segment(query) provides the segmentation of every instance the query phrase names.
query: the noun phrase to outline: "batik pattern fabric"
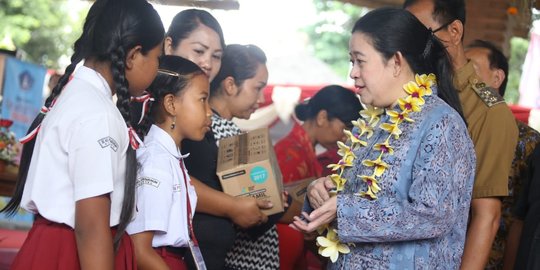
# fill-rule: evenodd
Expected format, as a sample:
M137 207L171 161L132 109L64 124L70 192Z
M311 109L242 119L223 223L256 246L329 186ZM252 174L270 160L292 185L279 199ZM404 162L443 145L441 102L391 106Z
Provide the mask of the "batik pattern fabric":
M279 243L276 225L274 225L255 240L247 233L240 229L237 229L236 238L232 248L227 254L225 265L226 269L248 270L265 269L279 269ZM235 123L219 116L215 112L212 116L212 129L216 141L225 138L241 134L241 130Z
M333 225L337 230L341 243L350 243L350 253L340 255L336 262L328 265L328 269L459 269L463 252L476 163L474 147L469 137L465 123L457 113L436 95L425 97L426 102L421 111L409 114L414 122L406 122L400 126L402 133L398 139L391 142L395 153L384 158L388 167L380 178L379 185L381 189L375 201L358 196L358 192L367 189L367 184L361 179L360 175L371 175L373 168L362 164L362 160L376 160L380 152L372 149L375 144L384 142L388 135L387 131L377 128L367 142L367 146L354 150L356 156L353 166L345 172L344 176L347 180L343 190L337 194L337 217ZM380 121L388 122L389 115L383 114ZM307 201L303 210L311 210Z
M495 270L495 269L503 269L503 259L507 235L511 224L513 220L512 210L514 207L518 197L521 193L522 187L527 180L527 173L529 169L528 163L535 148L540 142L540 133L522 122L516 120L519 133L518 143L516 147L515 156L512 162L511 176L509 176L508 187L509 192L508 196L502 198L502 210L499 228L494 240L488 263L485 269Z

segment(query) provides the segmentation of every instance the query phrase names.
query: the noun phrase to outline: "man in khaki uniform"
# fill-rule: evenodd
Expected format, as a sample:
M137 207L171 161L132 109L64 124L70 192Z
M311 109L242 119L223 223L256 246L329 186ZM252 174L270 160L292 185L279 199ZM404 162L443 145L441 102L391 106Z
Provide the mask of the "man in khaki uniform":
M528 181L530 170L529 165L529 161L535 148L540 142L540 133L527 125L526 123L516 120L519 133L517 146L515 152L515 156L512 163L512 170L509 180L509 196L503 198L502 203L502 215L501 224L493 244L489 260L486 269L515 269L514 264L520 237L521 229L517 229L523 227L523 220L515 217L512 213L522 189L525 181ZM476 73L487 84L497 90L502 97L506 90L508 74L508 61L502 52L493 44L487 41L480 40L476 40L471 44L469 44L465 50L465 56L473 62Z
M467 121L469 133L474 144L477 157L477 165L470 219L462 262L461 269L484 269L488 259L494 237L498 229L501 212L501 204L500 197L508 196L508 177L510 173L510 168L518 138L518 132L514 118L510 110L496 90L486 86L476 74L472 63L465 58L463 43L463 33L465 18L465 5L463 0L406 0L404 7L412 13L442 41L452 59L455 72L454 84L457 89L465 117Z

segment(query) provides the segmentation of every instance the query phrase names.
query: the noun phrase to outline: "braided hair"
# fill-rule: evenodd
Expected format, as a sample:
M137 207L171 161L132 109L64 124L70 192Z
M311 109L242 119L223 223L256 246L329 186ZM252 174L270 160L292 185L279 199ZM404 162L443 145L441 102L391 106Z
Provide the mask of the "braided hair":
M130 98L128 89L129 85L125 75L125 62L126 52L137 46L141 46L141 51L144 55L157 46L161 44L164 34L164 29L158 14L146 0L96 0L88 12L83 28L83 32L74 45L74 53L71 58L71 62L45 102L44 107L49 108L61 93L75 69L76 65L84 59L94 59L101 62L110 62L114 81L114 88L118 97L117 106L123 117L127 126L131 126L129 103ZM135 176L137 167L135 152L132 148L128 148L126 156L126 174L123 205L117 232L114 238L115 250L131 218L134 206ZM20 204L35 144L35 137L24 145L22 153L17 183L14 194L6 206L0 212L5 212L9 215L15 214ZM45 117L45 113L40 113L34 120L27 133L35 130L41 123Z

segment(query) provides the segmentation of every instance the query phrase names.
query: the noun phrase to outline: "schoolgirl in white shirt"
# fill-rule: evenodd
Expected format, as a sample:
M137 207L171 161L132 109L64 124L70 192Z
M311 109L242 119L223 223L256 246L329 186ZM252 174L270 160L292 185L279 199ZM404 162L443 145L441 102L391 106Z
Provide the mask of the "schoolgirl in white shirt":
M190 240L196 242L191 223L197 201L196 194L182 160L190 154L182 154L180 146L183 139L202 140L205 134L210 128L211 111L208 103L209 89L208 76L193 62L177 56L163 56L160 60L160 67L156 78L147 91L154 100L147 109L146 116L140 126L139 133L145 135L144 146L137 150L137 157L140 167L137 175L136 194L136 216L127 229L134 242L136 258L139 269L186 269L183 257L189 245Z
M129 104L131 96L140 96L156 76L164 31L159 15L146 0L96 0L89 10L81 37L74 43L74 52L69 65L30 128L29 133L23 140L24 144L17 186L14 196L2 212L14 213L19 206L35 214L36 218L28 236L13 263L10 269L134 269L133 247L125 229L132 216L133 210L136 164L134 148L138 145L136 134L131 127ZM118 100L115 107L112 97L115 93ZM76 65L82 61L83 65L74 72Z

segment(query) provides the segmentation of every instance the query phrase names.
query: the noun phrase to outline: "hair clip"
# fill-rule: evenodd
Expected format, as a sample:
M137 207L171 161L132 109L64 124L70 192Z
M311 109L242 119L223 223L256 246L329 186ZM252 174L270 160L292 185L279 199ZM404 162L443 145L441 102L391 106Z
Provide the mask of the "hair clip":
M158 73L159 73L171 76L178 77L181 75L179 73L164 69L158 69Z

